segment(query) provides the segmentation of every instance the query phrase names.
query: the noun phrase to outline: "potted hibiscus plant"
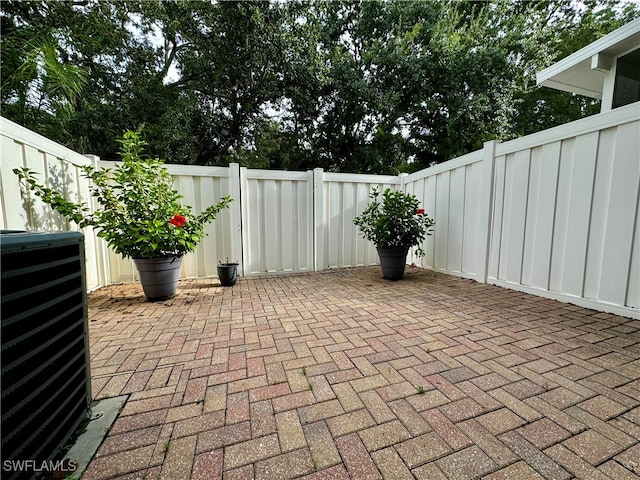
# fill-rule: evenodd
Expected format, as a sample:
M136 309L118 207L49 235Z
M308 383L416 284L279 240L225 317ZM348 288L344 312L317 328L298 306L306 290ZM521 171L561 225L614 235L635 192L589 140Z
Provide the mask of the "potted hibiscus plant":
M139 132L127 131L120 141L122 162L112 169L96 169L90 166L82 166L83 175L90 180L90 194L96 199L97 207L93 211L86 205L75 203L64 198L62 194L39 183L31 169L23 168L14 170L24 187L29 190L62 215L82 228L92 226L115 252L133 260L139 272L142 285L147 298L152 301L170 298L175 294L182 257L186 253L192 252L205 235L204 227L215 218L220 211L228 206L232 199L227 195L197 215L191 213L191 207L183 205L179 200L183 197L173 188L171 175L159 159L142 158L142 153L146 144Z
M380 196L378 188L374 187L370 194L371 201L364 211L354 219L354 223L366 239L371 241L376 245L384 277L390 280L398 280L404 276L406 257L410 248L416 247L415 254L419 256L426 255L421 245L427 235L431 235L435 223L425 212L416 196L395 190L387 189Z

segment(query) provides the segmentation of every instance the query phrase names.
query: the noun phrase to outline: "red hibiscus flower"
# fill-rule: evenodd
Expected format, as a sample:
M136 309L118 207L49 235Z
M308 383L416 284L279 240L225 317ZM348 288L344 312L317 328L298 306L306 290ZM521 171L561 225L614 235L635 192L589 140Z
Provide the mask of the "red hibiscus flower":
M421 215L425 214L425 209L421 208L416 211L416 215Z
M177 227L183 227L186 223L186 217L178 214L175 214L169 221L169 222Z

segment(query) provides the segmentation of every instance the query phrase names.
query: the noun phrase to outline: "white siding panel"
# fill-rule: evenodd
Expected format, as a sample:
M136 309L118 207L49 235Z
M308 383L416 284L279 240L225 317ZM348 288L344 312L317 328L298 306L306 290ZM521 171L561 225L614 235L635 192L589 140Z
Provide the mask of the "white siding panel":
M603 268L599 299L608 302L616 304L625 304L625 297L629 279L634 233L634 226L637 215L638 193L640 177L640 149L638 139L638 123L619 126L613 158L613 170L611 178L611 183L614 187L610 189L609 210L604 228L605 232L605 238L603 256Z
M585 298L598 299L600 295L600 287L604 268L603 259L606 237L606 226L610 208L611 184L613 168L613 158L617 134L617 129L613 128L601 132L598 149L598 159L596 168L589 234L589 240L585 270L585 283L583 291Z
M2 188L2 228L12 230L22 230L29 229L32 223L31 219L32 215L28 206L21 195L18 178L13 172L13 169L25 166L21 144L15 142L9 137L2 136L0 146L0 184ZM34 205L34 209L43 208L41 203L39 207ZM31 194L30 198L35 197Z
M466 168L465 189L463 245L461 271L464 273L475 274L477 265L477 248L479 229L479 215L481 196L481 186L482 176L481 163L475 163L470 165Z
M353 259L354 265L368 265L376 262L376 257L371 251L371 247L370 242L364 240L354 224L354 229L355 233L353 242L356 253ZM368 184L359 183L355 185L353 212L353 217L351 221L365 208L369 193L369 188Z
M446 269L458 273L462 271L462 254L464 230L465 182L465 167L455 169L451 173L450 181L449 214L449 224Z
M563 142L561 147L560 164L558 182L558 187L556 197L556 212L554 226L549 286L549 290L560 292L562 291L564 269L565 265L565 257L567 245L567 229L569 221L570 201L574 163L574 149L575 139L572 138Z
M492 212L492 226L490 238L488 278L497 279L498 275L500 260L501 244L504 218L503 217L503 211L505 199L505 180L506 156L500 156L495 159L494 180L494 192Z
M576 138L571 184L566 240L566 246L564 254L562 292L571 295L582 296L588 239L589 224L597 153L598 138L599 132L587 134Z
M436 221L437 189L436 190L437 176L433 175L428 177L420 179L413 183L413 187L416 195L420 200L422 206L425 210L427 215ZM433 230L433 234L427 237L422 247L425 252L425 256L421 258L413 256L412 261L421 266L428 268L434 268L435 264L435 252L436 238L439 233L440 226L437 222Z
M532 156L531 179L530 183L523 268L523 284L546 290L549 286L549 279L555 209L556 194L560 156L560 142L555 142L532 150Z
M265 231L264 236L264 251L260 251L262 259L260 263L263 267L265 272L276 272L282 263L281 244L281 217L278 213L281 201L278 197L278 189L274 180L264 180L259 182L262 193L263 205L262 213L265 219L262 227Z
M381 192L388 188L395 189L399 181L398 177L367 175L340 174L330 173L325 175L324 193L325 213L325 230L324 234L325 264L327 268L344 267L363 265L373 265L378 263L377 252L373 243L365 240L357 228L353 223L353 219L365 210L370 201L370 192L374 186ZM395 180L396 184L389 182Z
M434 267L438 269L446 270L448 254L450 221L449 212L450 188L450 172L446 171L436 176L436 194L435 221L438 226L437 232L435 236L435 250Z
M180 200L183 204L195 207L196 205L196 196L198 192L195 191L196 187L196 183L194 178L190 176L184 176L182 175L174 178L173 187L182 194L183 198ZM184 255L181 267L181 276L186 277L195 277L199 275L197 253L192 253L194 254Z
M520 283L526 217L530 150L525 150L507 156L506 165L505 188L505 199L499 273L499 278L512 282Z
M640 318L640 235L640 206L637 205L636 210L635 228L629 272L629 279L627 291L627 299L625 303L626 306L636 309L636 313L638 313L635 318Z
M327 264L330 268L342 265L341 264L340 239L339 231L342 224L342 218L340 202L342 197L341 193L341 188L342 184L337 182L331 182L328 186L325 196L325 200L327 207L328 218L326 222L327 229L326 231L325 248L327 256Z

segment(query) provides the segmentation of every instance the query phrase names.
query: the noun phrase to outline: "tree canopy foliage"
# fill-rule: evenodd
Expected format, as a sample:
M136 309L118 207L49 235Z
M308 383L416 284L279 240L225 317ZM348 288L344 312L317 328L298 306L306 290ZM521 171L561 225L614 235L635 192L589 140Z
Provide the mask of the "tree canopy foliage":
M333 171L392 173L420 168L480 148L487 139L509 139L589 115L600 109L596 100L536 87L534 73L629 21L640 13L637 4L608 0L467 1L421 1L269 2L139 1L5 1L1 2L2 115L76 150L114 160L118 150L117 140L128 129L143 130L151 154L173 163L225 165L232 161L256 168L304 169L320 167Z

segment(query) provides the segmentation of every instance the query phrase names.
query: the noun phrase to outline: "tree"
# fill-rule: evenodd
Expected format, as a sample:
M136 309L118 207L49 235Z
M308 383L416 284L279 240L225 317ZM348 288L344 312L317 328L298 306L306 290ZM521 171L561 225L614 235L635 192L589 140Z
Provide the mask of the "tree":
M389 173L415 170L480 148L487 139L505 140L582 117L599 110L596 100L536 87L534 73L639 15L640 6L612 0L587 0L578 3L561 0L440 2L422 1L275 2L105 1L2 1L2 114L78 151L97 154L106 159L117 159L117 140L125 130L141 130L149 144L148 153L174 163L225 165L232 161L263 168L307 169L321 167L330 171Z

